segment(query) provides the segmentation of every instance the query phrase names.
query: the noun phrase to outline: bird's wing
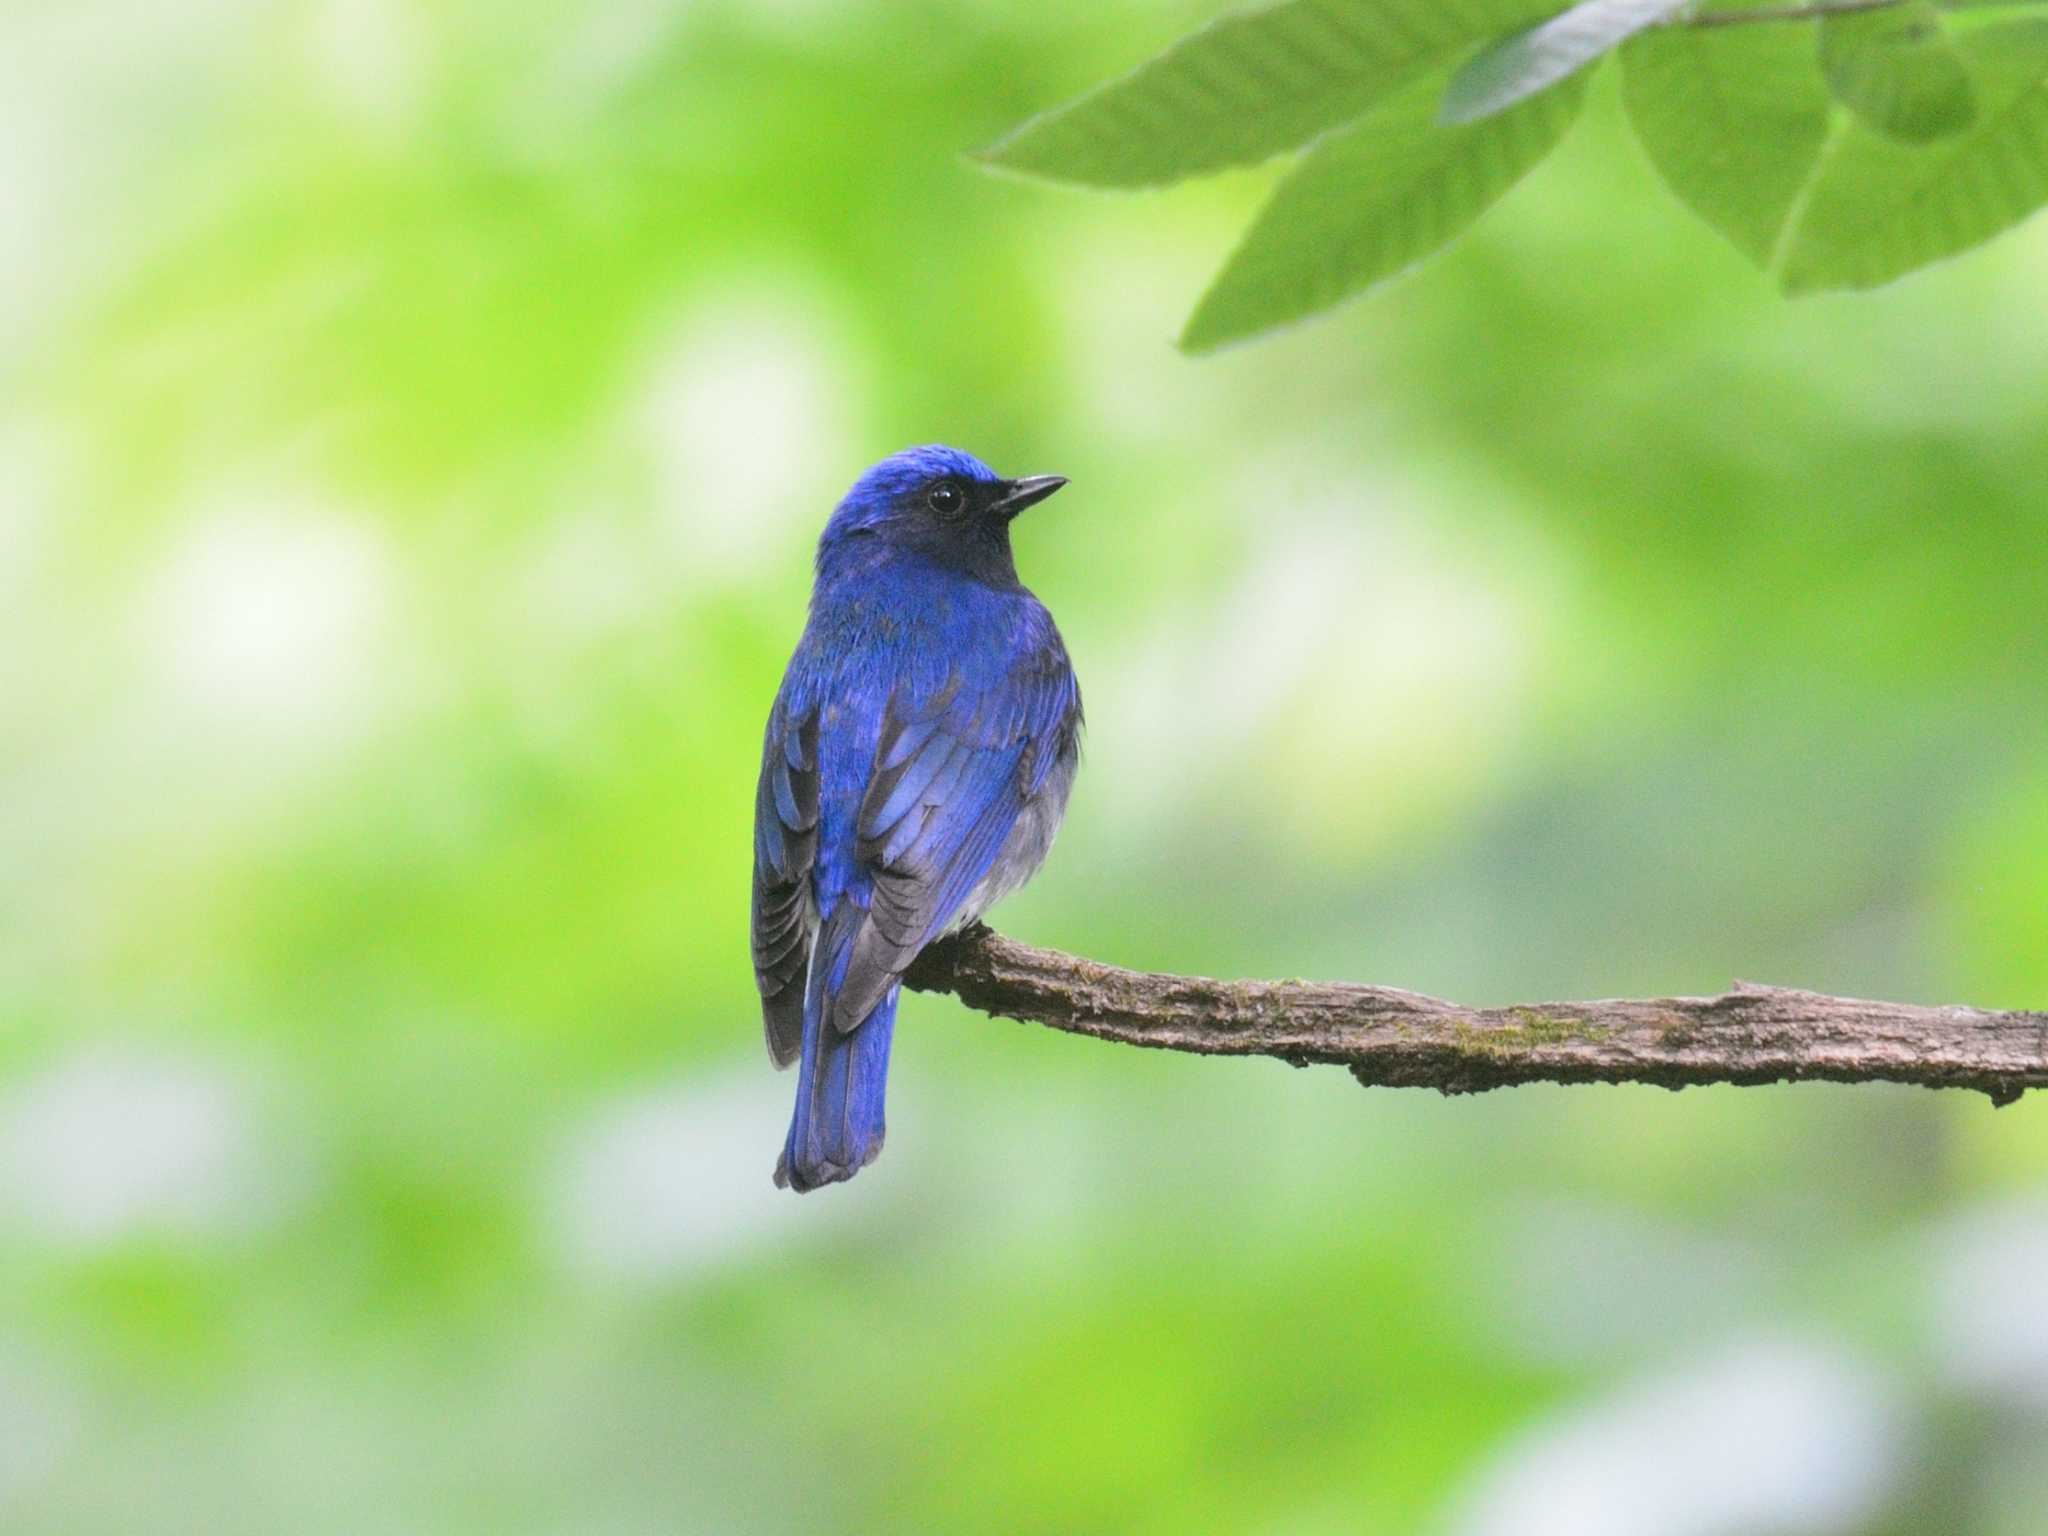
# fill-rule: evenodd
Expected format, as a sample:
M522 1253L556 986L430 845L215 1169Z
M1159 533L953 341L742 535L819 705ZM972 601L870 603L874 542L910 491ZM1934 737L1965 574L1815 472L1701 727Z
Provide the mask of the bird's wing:
M1078 688L1058 642L1016 665L999 683L976 690L953 683L918 708L893 699L884 718L874 768L859 811L857 856L873 880L868 911L845 961L844 976L833 978L833 1019L841 1030L857 1027L925 945L942 932L995 861L1020 813L1041 790L1062 749L1070 748L1079 722Z
M757 983L762 999L767 1046L775 1066L784 1068L798 1059L801 1050L803 1001L811 950L809 876L817 853L819 810L818 716L815 708L792 715L779 697L767 727L757 797L751 935Z

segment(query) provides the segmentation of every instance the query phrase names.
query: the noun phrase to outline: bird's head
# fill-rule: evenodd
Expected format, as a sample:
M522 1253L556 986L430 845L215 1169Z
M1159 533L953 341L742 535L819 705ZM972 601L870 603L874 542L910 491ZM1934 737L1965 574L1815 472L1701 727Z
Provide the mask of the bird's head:
M1001 587L1018 584L1009 541L1009 523L1022 510L1046 498L1068 482L1054 474L1005 480L969 453L933 444L902 451L866 470L835 510L819 543L820 572L840 554L852 556L862 548L905 551Z

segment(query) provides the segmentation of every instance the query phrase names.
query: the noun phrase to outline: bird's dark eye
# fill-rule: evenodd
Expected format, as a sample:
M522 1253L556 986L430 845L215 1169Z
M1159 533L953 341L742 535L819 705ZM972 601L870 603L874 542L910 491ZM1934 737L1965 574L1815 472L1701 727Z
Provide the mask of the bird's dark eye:
M959 487L949 482L941 482L929 488L926 498L928 505L937 512L950 515L959 511L964 504L964 496Z

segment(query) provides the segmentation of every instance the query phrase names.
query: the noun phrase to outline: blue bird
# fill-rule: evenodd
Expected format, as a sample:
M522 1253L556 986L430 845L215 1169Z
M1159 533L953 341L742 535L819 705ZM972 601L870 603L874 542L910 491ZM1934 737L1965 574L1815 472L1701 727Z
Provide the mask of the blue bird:
M795 1109L774 1182L800 1192L854 1177L883 1147L885 1085L902 973L929 942L972 921L1038 870L1061 822L1078 761L1082 711L1076 679L1051 614L1018 580L1009 539L1011 519L1067 483L1057 475L1004 480L971 455L938 445L904 450L867 470L833 512L819 541L809 618L768 718L757 798L751 936L770 1057L779 1069L801 1060Z

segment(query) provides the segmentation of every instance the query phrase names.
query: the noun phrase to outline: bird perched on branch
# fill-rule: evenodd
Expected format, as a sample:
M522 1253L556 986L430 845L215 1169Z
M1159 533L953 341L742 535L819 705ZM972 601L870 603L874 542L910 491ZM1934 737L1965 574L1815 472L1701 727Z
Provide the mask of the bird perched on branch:
M757 799L751 940L770 1056L779 1068L801 1061L795 1109L774 1182L801 1192L850 1178L879 1154L884 1138L884 1091L902 974L927 943L972 921L1035 873L1053 842L1076 770L1082 711L1076 680L1052 615L1018 580L1010 543L1011 520L1067 483L1057 475L1005 480L966 452L933 445L903 451L867 470L833 512L819 542L809 619L768 719Z

